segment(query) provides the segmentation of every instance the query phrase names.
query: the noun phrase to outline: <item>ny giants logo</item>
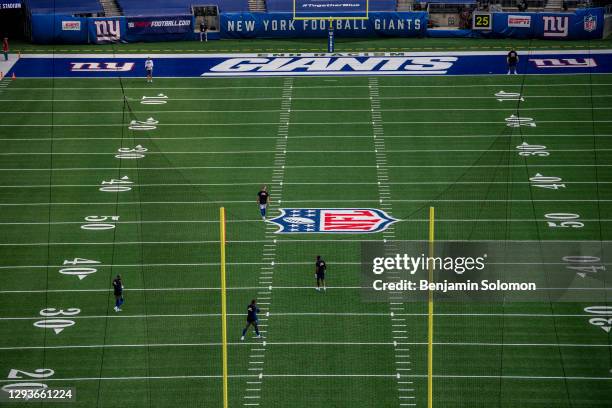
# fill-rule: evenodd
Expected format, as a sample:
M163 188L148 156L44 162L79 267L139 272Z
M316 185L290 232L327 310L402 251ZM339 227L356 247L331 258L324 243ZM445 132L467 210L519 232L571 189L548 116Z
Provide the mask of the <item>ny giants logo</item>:
M545 59L529 59L534 63L537 68L593 68L598 66L594 58L564 58L560 59L554 58L547 58Z
M306 209L280 209L281 214L277 217L269 221L279 226L279 229L275 233L351 233L355 234L366 233L372 233L384 231L390 225L398 221L381 210L365 208L338 208L322 209L318 208Z
M116 42L120 40L121 35L120 28L120 24L119 20L95 20L94 23L96 27L96 34L98 42Z
M544 30L543 37L554 37L559 38L568 36L569 18L568 16L543 16Z
M71 71L74 72L127 72L132 71L135 65L134 63L128 62L122 64L115 62L71 62Z

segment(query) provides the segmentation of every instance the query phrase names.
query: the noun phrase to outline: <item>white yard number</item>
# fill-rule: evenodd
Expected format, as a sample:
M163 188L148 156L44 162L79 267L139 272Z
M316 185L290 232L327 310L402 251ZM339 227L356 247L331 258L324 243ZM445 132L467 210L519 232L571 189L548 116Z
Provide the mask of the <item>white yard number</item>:
M140 145L138 145L133 148L120 148L116 151L119 153L114 156L119 159L137 159L146 157L144 153L149 150Z
M29 381L28 377L35 379L41 379L50 377L54 375L54 370L45 368L34 369L34 372L29 372L21 370L15 369L11 369L8 374L7 379L23 379L28 382L24 382L12 383L6 385L2 387L3 391L7 392L14 389L27 389L36 390L48 388L47 384L35 382L29 382Z
M121 216L88 216L83 219L88 223L81 226L81 229L88 230L98 230L96 231L113 229L117 226L114 223L110 223L106 221L118 221Z
M567 186L564 184L556 184L561 182L563 180L558 177L544 176L539 173L535 173L537 174L529 179L532 183L532 187L537 187L556 190L560 188L564 188Z
M552 221L547 221L548 226L552 228L581 228L585 225L580 221L576 221L580 219L580 215L576 214L566 213L551 213L545 214L545 218L546 218Z
M604 271L606 270L605 266L600 263L600 258L595 256L590 256L579 255L575 256L565 256L561 259L565 262L569 264L565 268L576 271L577 275L581 277L581 278L585 278L587 273L597 274L600 271Z
M591 306L584 308L585 312L598 316L599 317L594 317L589 320L589 323L597 327L599 327L607 333L610 333L612 326L612 306Z
M546 152L547 147L543 145L531 145L525 142L520 145L516 146L519 156L538 156L545 157L551 154L547 151Z
M157 105L166 104L168 99L168 97L162 93L152 97L143 96L140 103L142 104L149 105Z
M106 192L120 192L131 191L133 182L129 180L129 176L125 176L118 180L116 179L112 179L109 181L102 181L99 191Z
M81 310L77 308L70 308L65 310L52 308L48 308L40 310L40 315L46 319L38 321L33 324L36 327L46 329L52 329L57 334L61 333L66 328L75 325L75 320L54 318L58 316L74 316L79 314Z
M97 268L92 267L89 265L97 265L101 263L94 260L90 260L82 258L75 258L72 260L64 260L63 266L69 265L73 265L72 266L61 268L59 271L61 274L78 276L79 280L83 279L89 275L97 272Z

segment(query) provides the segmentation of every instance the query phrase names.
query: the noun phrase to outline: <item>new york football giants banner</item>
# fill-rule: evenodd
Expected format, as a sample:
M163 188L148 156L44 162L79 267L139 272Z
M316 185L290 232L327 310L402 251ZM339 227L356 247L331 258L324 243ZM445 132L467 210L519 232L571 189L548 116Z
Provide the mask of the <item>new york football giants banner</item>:
M149 41L164 41L187 40L193 37L193 15L177 15L179 16L157 17L127 17L127 29L126 38L128 42Z
M269 221L279 226L279 229L275 233L347 233L356 234L382 232L397 220L387 214L383 211L378 209L362 208L309 208L305 209L291 208L280 209L281 213L279 216Z
M327 37L330 24L330 20L295 20L291 13L223 13L221 17L221 38L282 38ZM368 20L333 20L332 24L337 37L362 37L381 36L412 37L425 36L427 28L427 12L379 12L370 14Z

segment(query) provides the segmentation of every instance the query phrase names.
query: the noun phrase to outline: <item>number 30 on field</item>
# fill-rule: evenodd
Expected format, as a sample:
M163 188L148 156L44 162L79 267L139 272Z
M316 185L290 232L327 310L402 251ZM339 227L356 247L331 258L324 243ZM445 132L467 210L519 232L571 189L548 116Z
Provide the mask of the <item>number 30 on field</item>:
M545 218L552 221L547 221L548 226L552 228L580 228L584 227L584 223L576 220L580 219L580 214L564 213L548 213L550 214L545 214Z
M584 308L585 312L595 315L600 317L594 317L589 320L589 323L597 327L599 327L607 333L610 333L612 326L612 306L592 306Z

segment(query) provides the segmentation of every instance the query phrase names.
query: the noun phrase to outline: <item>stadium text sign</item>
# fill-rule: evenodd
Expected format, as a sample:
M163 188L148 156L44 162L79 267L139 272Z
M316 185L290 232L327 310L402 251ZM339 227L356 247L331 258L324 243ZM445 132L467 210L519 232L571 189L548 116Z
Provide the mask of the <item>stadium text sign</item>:
M269 221L280 227L277 233L350 233L355 234L381 232L386 229L397 220L390 216L385 212L379 209L363 208L330 208L326 209L318 208L311 208L303 209L290 208L286 209L280 209L281 215Z
M230 58L211 68L210 72L202 74L202 76L231 75L271 75L278 74L285 75L290 73L297 75L307 74L311 75L356 74L399 74L433 74L444 75L458 58L450 56L430 57L386 57L368 57L364 58L346 57L310 57L288 58L284 57L274 58Z

